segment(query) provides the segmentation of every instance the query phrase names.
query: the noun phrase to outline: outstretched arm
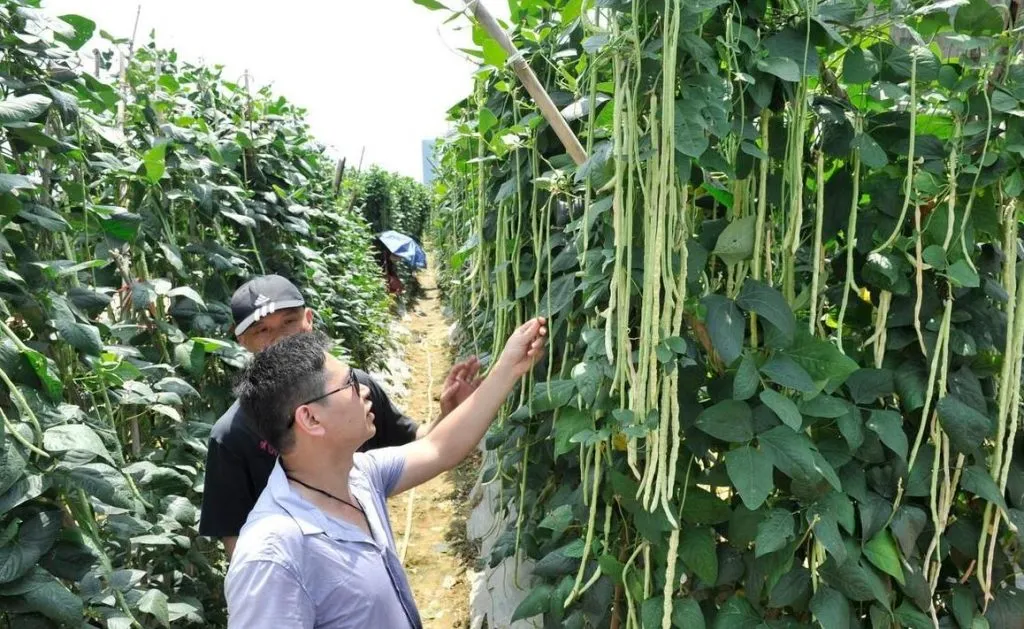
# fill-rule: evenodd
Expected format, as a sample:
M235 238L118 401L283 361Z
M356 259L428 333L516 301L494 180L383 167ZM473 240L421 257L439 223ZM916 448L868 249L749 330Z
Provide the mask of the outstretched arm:
M470 396L450 413L444 421L437 424L427 436L402 447L405 463L403 472L392 494L397 494L423 483L443 472L456 466L469 455L483 437L516 382L533 366L543 353L544 338L547 332L545 319L537 317L520 326L510 337L503 352L488 376Z

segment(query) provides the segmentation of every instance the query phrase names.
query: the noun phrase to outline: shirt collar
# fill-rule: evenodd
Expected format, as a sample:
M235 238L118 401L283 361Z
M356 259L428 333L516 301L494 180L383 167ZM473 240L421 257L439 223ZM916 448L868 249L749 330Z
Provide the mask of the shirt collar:
M362 530L353 525L335 520L307 501L292 488L278 457L270 476L267 487L275 504L295 521L304 535L313 535L326 534L330 537L341 541L362 542L371 541ZM376 515L364 476L361 471L354 467L350 476L350 491L364 509L373 530L376 519Z

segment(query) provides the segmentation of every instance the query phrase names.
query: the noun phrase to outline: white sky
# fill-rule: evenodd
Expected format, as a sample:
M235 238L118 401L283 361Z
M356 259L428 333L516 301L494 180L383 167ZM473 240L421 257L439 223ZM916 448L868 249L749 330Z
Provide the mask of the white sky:
M420 180L422 176L421 141L445 133L445 111L471 92L474 67L457 48L472 47L468 19L464 15L449 25L441 25L451 14L443 11L432 12L408 0L58 0L43 0L43 7L57 15L76 13L96 21L99 28L117 36L130 37L138 6L142 6L137 40L144 43L155 28L158 46L176 49L183 59L225 65L224 77L239 81L247 69L257 85L271 84L275 92L308 109L308 120L317 139L329 147L332 154L347 157L350 168L355 166L365 145L364 169L371 162ZM505 0L488 0L486 4L500 19L509 17ZM449 7L462 6L461 0L441 0ZM92 50L89 43L81 51Z

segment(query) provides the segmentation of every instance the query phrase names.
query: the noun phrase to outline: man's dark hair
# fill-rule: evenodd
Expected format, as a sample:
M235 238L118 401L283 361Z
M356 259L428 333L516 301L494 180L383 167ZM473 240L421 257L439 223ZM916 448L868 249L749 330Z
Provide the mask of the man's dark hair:
M330 346L330 339L320 331L297 333L258 352L234 388L247 422L252 429L280 453L286 453L294 444L294 437L290 430L295 409L306 400L322 395L326 388L325 355Z

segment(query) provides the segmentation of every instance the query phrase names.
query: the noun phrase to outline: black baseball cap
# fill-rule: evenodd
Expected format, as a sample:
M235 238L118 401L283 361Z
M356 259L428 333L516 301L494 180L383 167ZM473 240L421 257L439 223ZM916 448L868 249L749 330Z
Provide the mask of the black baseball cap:
M261 318L280 310L305 306L305 301L299 289L290 281L279 275L266 275L253 278L237 289L231 298L231 307L235 324L235 335L239 336Z

